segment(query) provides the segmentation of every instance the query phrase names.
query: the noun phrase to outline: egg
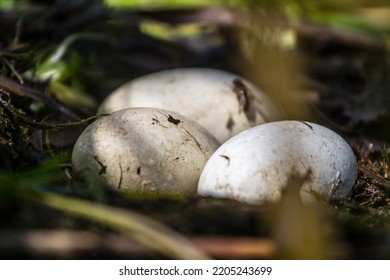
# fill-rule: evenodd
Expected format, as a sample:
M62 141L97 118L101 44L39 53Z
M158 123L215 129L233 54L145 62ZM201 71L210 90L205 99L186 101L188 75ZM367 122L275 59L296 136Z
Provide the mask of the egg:
M128 108L100 118L92 123L81 133L74 146L72 153L72 168L75 173L92 182L106 186L114 190L144 192L196 194L197 185L200 174L206 162L213 152L219 147L219 143L211 134L198 124L177 113L153 108Z
M293 176L298 176L306 179L299 191L303 202L313 202L315 198L321 196L326 199L333 198L344 198L348 196L357 178L357 163L354 153L346 141L335 132L323 126L314 123L303 121L277 121L256 126L236 135L220 146L207 162L200 176L198 187L198 195L205 196L233 199L252 204L261 204L265 202L274 202L280 200L284 188L288 187L289 179Z
M102 103L98 109L98 113L110 113L122 109L132 107L152 107L175 111L197 122L204 127L222 143L237 133L254 126L263 123L282 119L281 112L268 96L252 83L237 75L222 70L202 68L184 68L161 71L140 77L121 86L110 94Z

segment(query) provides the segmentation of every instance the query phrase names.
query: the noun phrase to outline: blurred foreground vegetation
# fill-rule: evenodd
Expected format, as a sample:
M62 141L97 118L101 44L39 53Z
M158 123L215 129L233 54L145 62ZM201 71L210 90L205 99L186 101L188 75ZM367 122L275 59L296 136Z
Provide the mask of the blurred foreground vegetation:
M0 0L0 258L228 258L341 259L355 258L386 259L390 257L390 80L389 46L390 42L390 6L388 1L308 1L192 0L130 1L120 0L22 1ZM73 178L70 162L70 153L75 140L88 123L93 121L98 104L114 89L125 82L148 73L179 67L205 67L222 69L242 75L257 84L283 108L288 119L312 120L331 128L344 137L353 148L359 161L359 177L353 192L347 200L324 202L319 198L318 208L302 205L293 192L288 193L280 203L255 207L231 201L145 194L118 194ZM301 186L300 178L292 178L290 189Z

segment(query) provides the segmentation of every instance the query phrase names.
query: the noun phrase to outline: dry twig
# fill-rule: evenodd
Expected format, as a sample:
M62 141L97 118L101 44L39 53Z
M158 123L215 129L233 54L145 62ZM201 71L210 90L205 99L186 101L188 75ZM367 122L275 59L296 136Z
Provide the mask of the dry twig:
M61 256L93 255L97 252L107 256L111 255L134 256L145 256L150 255L154 252L147 247L145 247L123 235L111 233L102 235L89 231L77 230L30 230L24 231L4 230L0 232L0 253L15 252L22 254ZM189 240L206 253L215 258L226 259L269 259L274 257L277 249L275 243L271 240L267 238L243 237L232 237L215 236L211 237L194 237Z

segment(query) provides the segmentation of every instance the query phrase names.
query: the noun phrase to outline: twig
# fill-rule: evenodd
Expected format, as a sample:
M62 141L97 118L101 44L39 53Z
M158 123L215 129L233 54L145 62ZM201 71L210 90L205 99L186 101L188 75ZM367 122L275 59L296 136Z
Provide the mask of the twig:
M4 230L0 232L0 252L7 253L11 252L18 253L28 253L36 255L67 256L71 255L76 256L82 254L89 255L97 252L107 255L113 254L127 256L143 256L154 253L153 251L122 235L113 233L103 234L98 234L90 231L80 230L30 230L24 231L8 230ZM276 254L277 249L275 243L270 238L241 237L208 236L204 237L193 237L188 239L208 254L216 258L227 259L272 259Z
M387 46L385 41L379 39L372 36L359 34L335 29L330 27L325 26L321 26L308 23L300 22L282 21L275 24L283 27L292 28L299 35L312 38L322 42L328 41L337 42L342 44L347 45L369 49L383 50L387 50Z
M207 253L212 256L216 258L231 259L270 259L275 257L278 251L277 244L272 239L268 238L244 237L231 237L215 236L213 237L197 237L191 238L192 242L202 249Z
M81 120L81 118L58 102L46 96L40 92L34 89L21 85L10 79L2 76L0 76L0 88L10 93L17 94L15 95L21 96L28 97L34 100L42 102L46 105L66 115L74 120Z
M358 169L368 177L374 180L379 184L384 187L388 190L390 191L390 180L387 180L370 170L365 167L358 165Z
M83 119L79 121L66 123L54 123L42 122L32 121L23 115L14 112L11 106L4 100L0 97L0 105L5 111L12 120L14 124L18 123L23 126L32 127L32 128L45 130L46 129L62 129L72 127L79 125L86 124L97 119L98 118L109 115L107 114L101 114L93 116Z
M197 22L201 22L212 23L222 25L232 25L235 19L234 18L235 14L230 10L226 8L218 7L213 7L209 8L201 8L179 9L159 10L147 11L143 11L135 12L136 15L143 17L147 17L152 18L156 20L162 21L173 25L178 24Z
M24 82L23 78L21 76L15 68L8 60L9 59L3 58L3 60L5 63L10 69L15 76L18 80L20 84L23 84Z
M386 43L382 40L369 36L340 30L325 26L315 25L307 22L293 21L283 18L263 18L257 14L250 15L248 12L242 12L226 8L220 7L216 8L183 9L164 11L165 10L135 12L142 16L149 17L173 24L179 24L192 22L225 25L240 25L255 24L260 27L266 25L269 27L278 27L291 29L301 36L308 37L322 42L329 41L333 41L348 45L371 49L383 50L387 49Z

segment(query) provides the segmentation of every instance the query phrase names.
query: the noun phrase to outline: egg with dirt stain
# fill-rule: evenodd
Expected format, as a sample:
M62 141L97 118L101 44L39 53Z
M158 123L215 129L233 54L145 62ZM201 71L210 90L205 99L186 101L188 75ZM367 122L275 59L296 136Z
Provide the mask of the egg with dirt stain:
M225 142L210 158L201 174L198 186L198 195L233 199L252 204L261 204L265 202L278 201L281 197L284 188L288 186L290 178L300 177L305 179L299 191L302 200L306 202L312 201L319 197L327 199L332 198L344 198L348 196L352 189L357 178L357 163L354 153L346 141L333 131L323 126L313 123L301 121L278 121L257 126L242 132Z
M201 126L185 117L174 112L151 108L131 108L118 111L112 114L100 118L87 127L79 137L74 146L72 154L72 167L74 172L85 179L97 184L103 185L115 190L126 191L195 194L199 177L206 162L211 155L219 146L218 141L207 131Z
M201 68L186 68L161 71L140 77L121 86L110 94L102 103L98 109L98 113L110 113L122 109L132 107L152 107L175 111L197 122L210 132L222 143L239 132L262 123L281 119L280 111L267 95L252 83L237 75L221 70Z

